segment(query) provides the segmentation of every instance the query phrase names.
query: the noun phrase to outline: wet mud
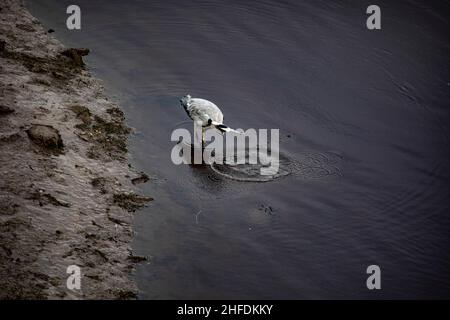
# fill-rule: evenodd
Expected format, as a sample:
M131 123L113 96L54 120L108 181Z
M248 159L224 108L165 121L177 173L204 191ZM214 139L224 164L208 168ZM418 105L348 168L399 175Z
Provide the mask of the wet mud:
M134 184L147 182L146 175L133 169L127 162L127 138L130 133L123 114L118 105L108 99L99 80L91 76L83 59L90 51L85 48L66 48L28 12L23 2L18 0L4 0L0 6L0 237L0 299L134 299L138 291L130 276L136 263L145 261L145 257L133 255L130 245L133 234L131 226L134 211L149 203L153 198L139 194ZM68 275L66 271L69 265L79 265L82 275L80 290L68 290L66 283Z

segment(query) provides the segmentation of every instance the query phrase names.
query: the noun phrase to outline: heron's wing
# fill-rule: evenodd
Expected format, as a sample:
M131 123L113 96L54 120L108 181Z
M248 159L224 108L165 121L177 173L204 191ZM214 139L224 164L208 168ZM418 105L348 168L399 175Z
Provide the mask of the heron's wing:
M223 119L223 115L220 109L213 103L207 100L198 98L192 98L191 101L190 109L192 110L192 113L202 117L202 120L206 120L207 121L210 119L217 122L222 123Z
M208 120L210 119L209 115L205 112L205 110L200 109L190 106L192 107L188 108L188 114L190 118L194 121L200 121L202 124L202 126L206 126L208 124Z
M213 121L219 122L221 123L223 119L222 113L218 107L210 101L198 98L193 98L187 110L190 117L195 121L201 121L203 125L207 125L210 118Z

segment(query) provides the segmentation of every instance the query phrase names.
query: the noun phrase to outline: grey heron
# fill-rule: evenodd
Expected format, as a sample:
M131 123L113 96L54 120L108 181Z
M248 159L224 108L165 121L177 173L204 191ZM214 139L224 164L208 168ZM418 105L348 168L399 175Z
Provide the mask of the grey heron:
M189 116L194 122L201 123L202 127L202 140L204 143L204 132L211 128L215 128L224 133L228 132L232 132L241 133L223 124L223 114L217 105L205 99L197 98L193 98L188 94L180 99L181 104Z

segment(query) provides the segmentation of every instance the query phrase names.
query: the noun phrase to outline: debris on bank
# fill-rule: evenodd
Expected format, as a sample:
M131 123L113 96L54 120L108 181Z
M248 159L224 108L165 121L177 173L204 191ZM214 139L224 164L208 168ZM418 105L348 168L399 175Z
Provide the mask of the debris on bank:
M0 15L0 299L134 299L138 290L130 275L135 263L145 261L143 257L133 255L130 246L132 235L132 213L154 199L138 194L134 184L148 182L148 176L133 169L127 164L127 140L130 130L126 125L123 111L106 97L100 81L91 76L83 59L90 51L85 48L66 48L26 10L21 0L2 0ZM67 268L70 264L79 266L82 274L80 291L67 289Z

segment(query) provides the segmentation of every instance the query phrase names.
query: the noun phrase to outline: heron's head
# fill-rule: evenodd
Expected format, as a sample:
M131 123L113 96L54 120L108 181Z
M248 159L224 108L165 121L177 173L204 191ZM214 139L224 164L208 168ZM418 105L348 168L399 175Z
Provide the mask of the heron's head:
M189 107L191 101L191 97L189 94L185 96L180 99L180 102L182 106L186 109L188 107Z

